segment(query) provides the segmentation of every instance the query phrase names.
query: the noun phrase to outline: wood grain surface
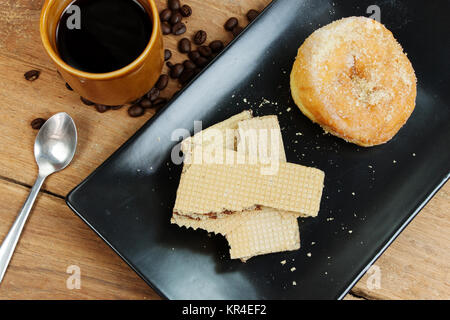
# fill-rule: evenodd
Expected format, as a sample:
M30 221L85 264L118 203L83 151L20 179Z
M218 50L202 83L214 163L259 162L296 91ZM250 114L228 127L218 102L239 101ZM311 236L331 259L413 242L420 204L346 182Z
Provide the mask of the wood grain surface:
M125 108L100 114L94 108L83 105L76 93L66 89L54 66L44 51L39 37L39 17L43 0L5 0L0 3L0 241L5 236L36 177L37 169L32 151L36 132L30 128L30 121L38 117L48 118L55 113L65 111L73 117L79 129L79 143L76 157L69 168L50 177L45 184L27 224L0 289L0 299L156 299L160 298L142 280L65 205L63 197L108 157L153 115L151 111L141 118L130 118ZM448 183L441 190L376 263L380 277L379 286L373 286L373 274L367 275L356 285L347 299L450 299L450 221L448 215L450 211L450 188ZM218 39L228 42L233 38L223 28L224 22L231 16L238 17L242 26L247 24L245 14L250 8L262 9L271 1L265 0L185 0L193 9L193 15L187 21L188 32L184 36L191 37L196 30L203 29L208 32L208 41ZM81 289L67 289L66 281L70 275L66 271L70 265L77 265L81 271ZM181 62L187 58L176 51L177 42L181 37L169 35L164 38L166 48L172 49L172 62ZM22 74L31 69L41 69L41 78L33 82L26 81ZM168 98L180 87L172 80L169 86L161 95ZM158 7L164 8L165 0L156 0Z

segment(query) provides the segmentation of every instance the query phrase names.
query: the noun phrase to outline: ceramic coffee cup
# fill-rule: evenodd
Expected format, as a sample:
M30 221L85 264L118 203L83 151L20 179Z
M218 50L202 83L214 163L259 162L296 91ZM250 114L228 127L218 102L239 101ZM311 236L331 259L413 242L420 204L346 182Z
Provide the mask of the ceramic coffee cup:
M138 0L141 5L145 8L153 24L152 33L149 42L144 50L139 57L128 65L120 69L106 73L91 73L78 70L72 67L63 61L58 54L56 43L56 30L60 19L63 12L73 0L46 0L42 9L40 24L40 31L41 37L45 50L56 65L57 69L68 84L78 93L83 97L98 104L109 105L111 106L120 105L133 101L141 97L151 89L159 78L164 62L164 52L161 28L158 11L154 0Z

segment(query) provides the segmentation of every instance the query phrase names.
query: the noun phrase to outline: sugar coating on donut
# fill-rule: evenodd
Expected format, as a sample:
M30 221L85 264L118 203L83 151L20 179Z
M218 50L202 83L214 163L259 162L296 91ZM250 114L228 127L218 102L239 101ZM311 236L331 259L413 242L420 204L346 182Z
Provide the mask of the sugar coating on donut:
M322 126L325 130L346 140L362 146L371 146L387 142L395 135L408 119L415 107L416 89L416 79L412 65L400 45L389 30L375 20L363 17L350 17L336 21L317 30L307 38L300 48L291 73L291 88L293 99L305 115Z

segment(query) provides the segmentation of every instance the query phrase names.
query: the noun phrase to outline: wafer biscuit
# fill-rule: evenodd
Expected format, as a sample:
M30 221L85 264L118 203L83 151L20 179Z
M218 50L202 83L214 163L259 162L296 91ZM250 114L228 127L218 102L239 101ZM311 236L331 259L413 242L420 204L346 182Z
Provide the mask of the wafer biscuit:
M272 115L270 116L256 117L251 119L243 120L238 123L238 133L237 152L242 152L248 155L252 154L260 159L261 162L265 163L268 161L261 161L263 159L286 162L286 157L280 128L277 116Z
M217 144L224 149L228 149L235 150L235 137L239 121L246 120L252 118L252 113L249 109L242 112L195 134L194 136L186 138L181 144L181 150L185 155L185 164L196 163L200 163L201 159L196 159L192 158L197 154L193 151L199 147L205 150L213 144ZM216 132L220 136L218 137L214 136ZM199 154L203 157L203 153Z
M181 227L191 228L195 230L200 229L217 234L226 235L239 227L244 221L243 219L247 216L251 216L257 214L260 210L251 210L249 211L238 212L219 218L212 218L200 220L189 218L191 217L182 216L174 214L171 220L171 223L176 224Z
M279 152L274 154L281 161L286 161L285 153L280 129L277 116L265 116L261 117L241 120L236 125L235 121L226 120L222 123L218 124L221 128L225 129L238 128L239 130L238 138L241 144L240 152L248 154L253 150L249 143L243 144L241 136L246 136L245 131L250 130L256 130L256 141L250 143L256 143L260 140L259 135L265 132L268 136L268 143L256 145L267 149L260 152L260 155L267 155L272 158L272 152L271 135L275 135L275 139ZM226 235L231 231L235 229L246 220L246 215L254 215L260 213L260 208L241 212L237 212L213 219L195 219L181 215L174 214L171 220L172 223L196 230L201 229L218 234Z
M237 164L231 165L215 164L199 165L193 164L185 171L181 178L174 210L178 214L206 219L210 213L219 214L226 211L238 212L251 209L258 205L280 210L296 212L305 216L316 216L319 210L324 178L324 173L320 170L289 163L280 163L277 174L271 175L261 175L261 164L253 165Z
M231 259L240 259L245 261L254 256L258 255L284 251L296 250L300 248L300 237L297 219L291 215L284 215L277 211L267 208L263 208L258 214L252 215L247 215L244 222L234 230L227 234L226 238L230 246L230 255Z

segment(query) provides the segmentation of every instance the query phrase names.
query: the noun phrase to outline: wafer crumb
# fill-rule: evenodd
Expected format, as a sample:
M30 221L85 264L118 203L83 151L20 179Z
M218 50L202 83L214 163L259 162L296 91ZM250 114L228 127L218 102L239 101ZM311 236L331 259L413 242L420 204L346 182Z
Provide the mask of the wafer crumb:
M296 281L293 281L292 284L294 286L298 285L297 284Z
M308 257L311 257L312 255L309 251L307 254Z
M282 260L280 263L282 264L280 265L285 265L286 264L286 260Z
M297 269L294 267L293 267L289 270L292 272L293 272Z

